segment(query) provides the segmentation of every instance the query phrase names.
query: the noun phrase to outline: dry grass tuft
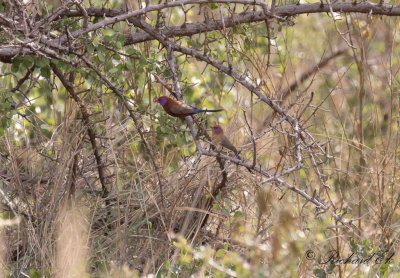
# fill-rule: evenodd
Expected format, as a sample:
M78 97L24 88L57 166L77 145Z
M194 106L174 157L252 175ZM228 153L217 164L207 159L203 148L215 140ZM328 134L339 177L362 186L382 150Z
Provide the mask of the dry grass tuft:
M88 223L86 217L87 213L87 209L82 206L75 204L67 204L60 212L58 218L58 236L56 242L57 248L57 252L55 266L55 277L64 278L72 278L85 277L87 275L87 269L88 253L89 249L88 244L89 232Z

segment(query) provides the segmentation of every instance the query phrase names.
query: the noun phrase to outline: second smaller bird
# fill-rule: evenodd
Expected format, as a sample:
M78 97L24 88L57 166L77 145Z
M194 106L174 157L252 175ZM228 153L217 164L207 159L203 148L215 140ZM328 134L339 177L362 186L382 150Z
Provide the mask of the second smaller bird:
M213 125L209 126L211 127L213 134L212 138L213 142L216 146L221 146L226 148L234 152L234 153L241 161L241 158L238 153L237 149L235 147L225 135L223 129L218 125Z

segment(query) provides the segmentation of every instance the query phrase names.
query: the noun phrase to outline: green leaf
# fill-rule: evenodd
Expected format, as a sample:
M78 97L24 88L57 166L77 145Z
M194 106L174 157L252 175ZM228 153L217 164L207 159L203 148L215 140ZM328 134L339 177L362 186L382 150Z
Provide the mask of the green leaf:
M209 6L211 9L212 10L219 8L218 7L218 3L210 3Z
M218 258L222 258L225 254L227 252L223 249L220 249L216 252L215 256Z
M314 269L313 273L318 277L321 278L326 277L326 273L325 273L324 269Z
M41 68L44 67L48 66L49 64L49 60L47 58L41 57L39 57L35 59L35 65Z
M101 52L107 51L106 50L106 49L104 45L99 45L98 47L98 51Z
M132 62L129 60L126 62L126 65L127 69L131 71L134 70L134 66Z
M128 48L130 49L127 49L126 53L129 55L135 55L139 53L133 48Z
M300 169L299 174L301 178L306 178L307 176L304 170L305 169Z
M112 56L113 59L118 61L121 60L121 56L117 53Z
M353 239L350 240L351 251L353 252L357 252L358 248L358 246L355 240Z
M120 41L119 41L115 43L115 48L117 49L121 49L123 45Z
M175 141L175 135L171 133L169 133L168 136L169 141L171 142Z
M80 71L79 69L79 73L83 78L87 79L89 76L89 75L86 71L81 69Z
M98 47L99 43L99 39L97 36L93 41L92 43L94 47Z
M104 41L108 43L112 41L113 40L113 36L105 36L104 39Z
M41 70L41 74L44 78L49 79L51 74L50 69L50 67L42 67Z
M99 22L104 19L101 17L95 17L93 21L93 25L94 24Z
M40 278L40 273L38 272L33 268L31 268L29 272L29 274L30 278Z
M112 68L109 70L109 73L113 74L119 72L120 70L116 67Z
M11 120L7 117L2 117L1 120L1 127L4 128L4 129L9 127L11 123Z
M46 277L50 277L50 270L49 269L45 269L44 272L44 276ZM51 155L51 154L52 153L48 154Z
M87 51L89 54L93 54L94 52L94 46L91 44L90 43L87 47Z
M29 68L33 66L34 62L33 58L30 56L28 56L23 59L22 64L25 68Z
M11 71L14 73L18 72L19 70L19 69L21 62L19 59L14 59L11 67Z
M222 208L222 212L224 216L225 215L227 217L231 216L230 215L229 209L228 211L226 208Z
M123 43L125 42L126 36L122 34L119 33L118 40L118 42Z
M105 61L105 57L103 53L101 52L98 53L98 57L100 61L100 62L104 62Z
M125 65L121 63L117 65L118 70L121 71L126 71L127 69Z
M139 61L139 65L142 66L147 66L147 61L145 57L144 56L140 56Z

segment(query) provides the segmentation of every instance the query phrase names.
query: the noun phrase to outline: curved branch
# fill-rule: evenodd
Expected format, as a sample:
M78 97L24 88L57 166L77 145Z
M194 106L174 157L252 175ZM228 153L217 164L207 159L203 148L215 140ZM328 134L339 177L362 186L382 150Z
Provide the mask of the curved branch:
M276 174L272 175L266 171L256 167L251 168L252 166L236 158L221 154L216 153L212 151L206 151L199 144L198 149L200 155L212 156L224 159L253 170L268 178L261 183L271 182L275 182L304 197L307 201L311 202L316 206L317 210L327 211L330 207L324 204L324 202L317 197L311 196L304 191L287 183L287 182L281 178L302 168L302 159L300 153L301 152L300 141L301 139L306 145L306 138L310 137L309 133L302 129L299 124L299 120L289 115L286 110L282 108L270 98L263 94L259 88L254 86L245 76L238 73L233 69L230 69L222 63L207 56L194 49L187 48L167 39L154 28L143 20L135 17L132 21L134 25L144 30L156 39L170 51L173 50L186 54L199 59L213 66L222 72L230 76L236 81L258 96L260 100L267 104L276 112L286 118L284 119L292 125L296 133L296 154L298 162L295 166L289 168L277 175ZM331 212L335 220L345 225L353 226L351 221L344 220L341 216L336 214L335 212Z
M302 14L319 13L327 13L331 11L342 13L362 13L374 15L400 16L400 6L382 5L367 2L357 3L341 2L331 3L331 8L327 5L318 3L312 4L287 5L275 7L274 15L269 11L259 10L237 14L230 17L224 18L225 27L229 28L240 24L264 21L273 18L277 18L282 20L286 17L290 17ZM259 5L266 4L259 1L239 0L217 0L213 1L203 0L185 0L150 6L142 9L125 13L119 10L98 8L88 8L86 11L88 16L105 17L110 17L92 25L72 33L72 37L78 37L124 20L131 20L149 12L179 6L191 4L218 3L237 3L247 5ZM207 22L189 23L182 26L178 26L166 27L158 29L166 38L182 36L188 36L200 33L216 30L221 30L223 27L221 20L208 20ZM11 63L15 55L35 55L34 51L26 47L19 48L14 46L4 46L0 48L0 62ZM151 35L146 32L136 32L126 40L125 45L134 44L155 39ZM0 24L16 31L20 29L16 21L8 16L4 13L0 13ZM67 36L64 35L60 37L46 42L47 45L53 47L58 50L67 48L60 46L67 41ZM72 17L85 16L80 10L75 9L66 11L60 16L68 16Z
M106 205L109 205L107 199L109 192L106 186L107 182L106 181L105 165L101 156L99 148L96 142L96 135L93 128L92 124L90 120L90 115L86 107L75 91L73 83L66 78L61 70L57 68L57 66L52 62L50 62L50 66L53 72L55 73L71 96L77 103L81 111L83 120L85 125L87 129L88 136L91 143L94 155L96 160L98 173L100 182L102 187L102 198L106 200Z
M333 52L329 55L323 58L317 63L308 69L301 73L299 78L293 81L287 88L282 91L278 93L278 99L280 99L284 105L291 93L295 91L301 84L309 78L317 73L320 69L324 67L332 60L345 53L350 48L346 44L342 44L337 50ZM263 127L268 126L272 121L273 117L273 113L269 113L265 118L257 133L259 133Z
M178 6L193 4L216 3L234 3L246 5L258 5L262 6L262 2L258 1L238 0L216 0L212 1L204 0L186 0L184 1L176 1L158 5L153 5L146 8L127 13L121 10L95 7L86 9L88 16L103 17L115 17L123 15L127 19L130 17L140 15L151 11L155 11ZM369 2L362 2L358 3L352 2L336 2L331 4L332 10L334 12L347 13L365 13L375 15L400 16L400 5L395 6L386 4L381 5ZM327 13L331 11L328 4L314 3L312 4L293 4L289 5L275 6L274 15L272 15L272 12L268 12L269 16L293 16L301 14L318 13ZM72 9L62 13L61 16L72 17L78 17L83 15L81 11L76 9ZM264 13L264 11L259 10L251 13Z
M225 28L228 28L243 23L258 22L273 18L281 18L294 16L302 14L319 13L337 12L342 13L364 13L374 15L400 16L400 6L382 5L366 2L359 3L349 2L336 2L330 6L318 3L312 4L287 5L275 7L274 15L270 11L260 10L238 14L224 19ZM79 30L72 33L74 37L82 35L121 21L127 20L152 11L162 10L168 8L191 4L218 3L227 3L225 4L235 3L247 5L258 5L263 6L261 1L237 0L216 0L212 1L206 0L187 0L181 1L170 2L163 4L149 6L143 9L120 14L122 11L98 9L87 9L88 16L106 16L108 14L112 17L92 25L85 30ZM169 37L191 35L208 31L222 29L223 25L221 20L214 20L214 21L189 24L179 27L173 27L163 34ZM139 32L133 35L128 44L140 42L153 39L150 35ZM70 11L70 16L82 16L81 10ZM58 41L63 42L67 39L64 36Z
M222 20L209 20L206 22L188 23L181 26L164 27L159 29L160 32L168 38L183 36L188 36L211 31L222 30L223 27ZM369 14L370 13L377 15L400 16L400 6L390 6L386 5L385 9L381 9L375 4L366 2L353 5L353 3L335 3L331 5L334 12L339 12L348 13L353 12ZM288 5L277 7L274 15L280 18L312 13L324 13L329 11L329 7L326 5L314 4L301 4L299 5ZM266 12L259 10L255 11L245 12L224 18L225 28L230 28L241 24L248 23L259 22L264 21L273 17L271 13L264 14ZM125 45L130 45L155 39L151 35L144 31L140 31L132 34L125 40Z
M297 170L294 168L288 169L285 173L281 173L278 175L271 175L266 171L256 167L251 169L258 173L269 178L266 180L262 181L262 183L269 182L275 182L286 187L288 189L303 197L306 201L313 203L317 208L326 211L330 208L322 202L317 196L311 196L304 191L300 189L295 186L288 183L281 177ZM219 158L230 161L238 165L241 165L249 169L252 166L234 157L211 151L207 151L202 149L200 154L207 156ZM357 229L352 222L354 220L347 220L342 218L342 216L335 213L331 211L332 217L337 221L343 224L343 225Z

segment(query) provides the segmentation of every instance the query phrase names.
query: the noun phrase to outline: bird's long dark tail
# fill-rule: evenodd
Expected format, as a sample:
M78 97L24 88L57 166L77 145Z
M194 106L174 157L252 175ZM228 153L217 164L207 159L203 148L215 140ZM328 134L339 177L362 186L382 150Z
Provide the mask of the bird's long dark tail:
M194 107L191 106L191 108L193 108L196 112L200 113L201 112L219 112L224 110L222 109L216 109L212 110L206 109L198 109Z
M218 109L212 110L204 109L206 110L201 110L201 112L219 112L224 110L222 109Z

